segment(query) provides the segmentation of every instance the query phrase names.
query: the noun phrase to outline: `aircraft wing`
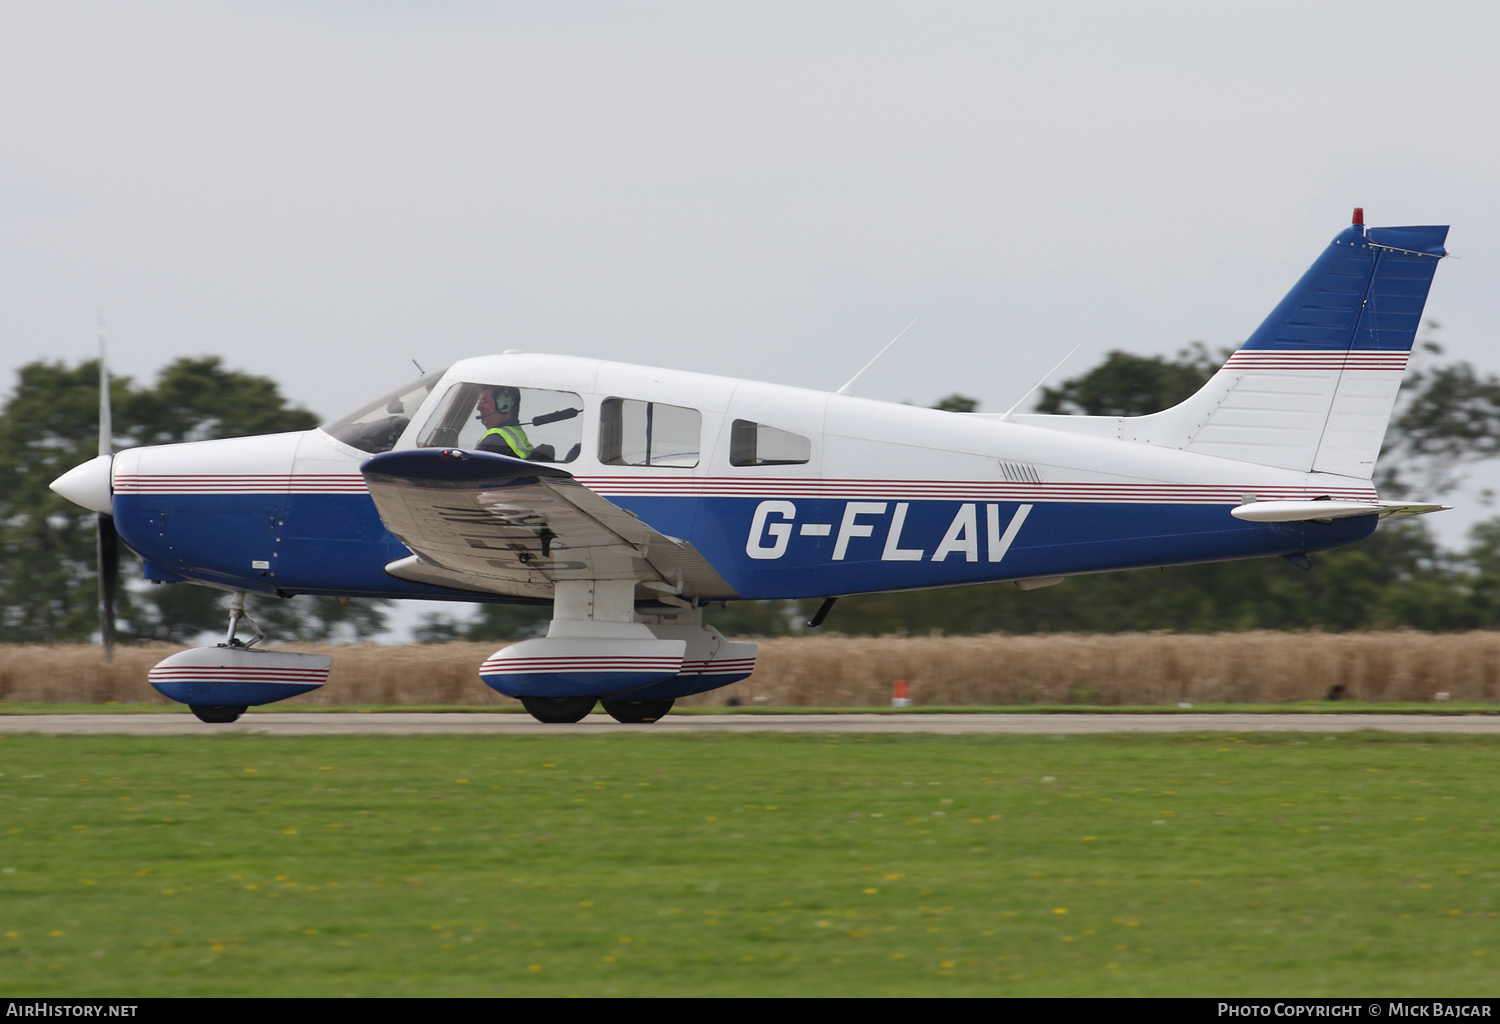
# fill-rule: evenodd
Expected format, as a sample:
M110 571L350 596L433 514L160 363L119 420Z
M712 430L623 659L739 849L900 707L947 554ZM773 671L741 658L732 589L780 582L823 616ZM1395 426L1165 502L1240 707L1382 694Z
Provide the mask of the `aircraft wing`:
M556 466L481 451L431 448L379 454L360 467L383 524L415 554L388 564L385 571L398 578L479 592L551 600L556 581L632 579L667 598L729 599L738 596L712 565L687 542L666 536L588 488Z

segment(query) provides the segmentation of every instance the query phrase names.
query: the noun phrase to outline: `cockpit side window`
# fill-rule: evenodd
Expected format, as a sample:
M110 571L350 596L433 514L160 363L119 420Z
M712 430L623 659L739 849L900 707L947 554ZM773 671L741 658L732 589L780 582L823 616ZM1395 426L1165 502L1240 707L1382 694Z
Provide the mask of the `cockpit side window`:
M699 465L702 416L698 410L652 402L619 398L608 398L601 404L600 461L605 465L672 467L690 468Z
M394 390L349 414L322 427L324 431L346 444L371 454L383 453L392 449L409 423L410 419L442 377L447 367L423 375L417 380Z
M730 445L730 464L737 467L795 465L807 464L811 456L811 442L808 438L779 428L742 419L732 421Z
M415 433L418 447L444 447L488 450L533 461L568 463L578 458L581 448L583 401L577 393L472 382L453 383ZM488 425L482 419L499 407L502 416L491 415L492 423Z

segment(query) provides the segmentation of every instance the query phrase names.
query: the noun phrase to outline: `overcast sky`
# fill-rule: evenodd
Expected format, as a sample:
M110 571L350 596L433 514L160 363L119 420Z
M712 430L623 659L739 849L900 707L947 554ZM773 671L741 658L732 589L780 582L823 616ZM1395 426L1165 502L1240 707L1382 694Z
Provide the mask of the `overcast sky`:
M1500 259L1500 61L1493 60L1500 18L1493 3L1361 4L573 3L97 3L0 3L0 340L6 365L92 356L97 311L107 315L117 370L145 379L174 357L210 353L279 381L293 400L330 417L434 364L508 348L596 356L835 389L914 316L921 321L857 388L866 396L927 403L956 390L1003 411L1076 342L1084 345L1059 376L1085 369L1110 348L1168 353L1193 340L1228 346L1243 340L1360 204L1372 224L1451 223L1450 250L1427 307L1451 353L1494 371Z

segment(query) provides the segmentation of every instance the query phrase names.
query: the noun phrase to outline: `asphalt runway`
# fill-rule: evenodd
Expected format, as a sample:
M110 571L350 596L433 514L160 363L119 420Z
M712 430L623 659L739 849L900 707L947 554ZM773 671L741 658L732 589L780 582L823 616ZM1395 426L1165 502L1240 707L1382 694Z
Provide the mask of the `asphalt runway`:
M321 713L251 712L232 725L208 725L187 714L0 715L0 733L69 734L188 735L239 733L272 735L441 734L551 735L561 733L607 735L621 732L672 733L780 733L997 735L1001 734L1062 735L1117 733L1271 732L1336 733L1371 730L1405 733L1462 734L1500 734L1500 715L1172 714L889 714L765 715L674 715L652 725L623 725L603 714L594 714L576 725L544 725L520 713Z

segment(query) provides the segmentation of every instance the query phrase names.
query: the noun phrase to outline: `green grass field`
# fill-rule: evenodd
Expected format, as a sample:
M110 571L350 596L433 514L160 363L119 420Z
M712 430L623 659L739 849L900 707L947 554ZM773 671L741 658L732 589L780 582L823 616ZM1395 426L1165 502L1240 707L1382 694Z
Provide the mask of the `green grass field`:
M1362 734L1327 736L880 737L626 734L601 737L0 736L0 995L1124 995L1495 995L1500 989L1499 741Z

